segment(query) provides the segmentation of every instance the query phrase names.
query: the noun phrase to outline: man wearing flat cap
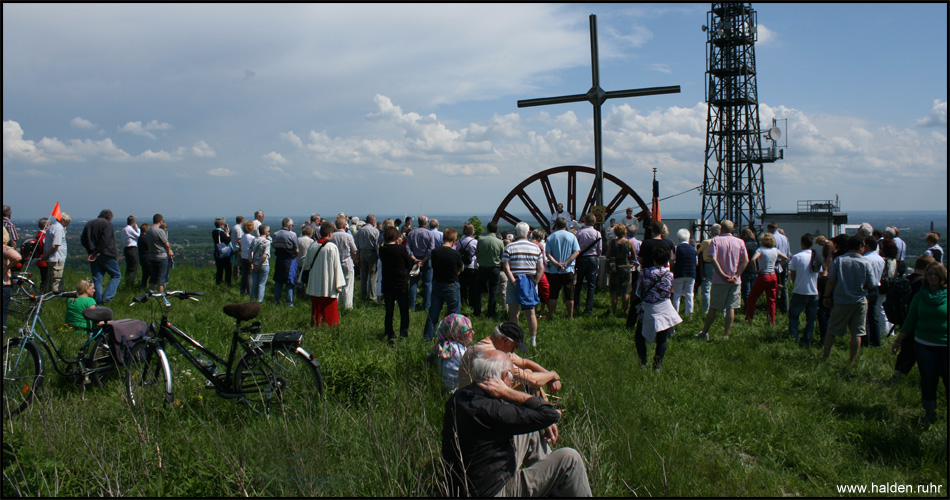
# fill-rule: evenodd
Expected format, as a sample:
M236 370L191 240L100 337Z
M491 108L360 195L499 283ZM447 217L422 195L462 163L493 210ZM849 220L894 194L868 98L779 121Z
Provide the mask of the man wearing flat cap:
M522 358L513 352L516 347L523 352L527 351L527 347L524 342L524 333L518 324L510 322L504 322L494 329L493 333L489 336L470 347L463 356L460 362L458 379L460 387L474 382L472 375L472 362L478 352L493 350L507 352L514 366L513 374L517 382L529 385L532 390L545 385L552 392L558 392L561 388L560 376L554 371L548 371L534 361Z

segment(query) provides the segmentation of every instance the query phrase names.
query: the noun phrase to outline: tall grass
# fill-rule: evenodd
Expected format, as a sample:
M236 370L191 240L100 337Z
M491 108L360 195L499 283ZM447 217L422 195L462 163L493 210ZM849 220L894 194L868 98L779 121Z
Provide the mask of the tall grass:
M827 365L821 366L819 348L804 349L788 342L784 325L768 326L762 313L751 326L737 322L729 341L701 342L691 337L701 326L698 313L677 329L660 372L640 368L630 332L623 328L623 319L598 315L541 320L538 346L527 354L563 376L565 408L558 445L575 447L585 458L594 494L612 496L839 496L838 484L938 484L944 497L948 489L946 416L942 409L937 426L923 427L916 422L921 412L916 370L899 386L884 385L893 368L893 356L885 349L864 349L855 369L847 369L847 347L840 341ZM216 397L174 352L169 355L177 368L176 403L158 411L130 411L119 381L82 389L48 370L47 384L27 413L3 421L3 496L437 496L444 493L439 455L444 396L439 376L425 364L424 312L412 313L410 337L389 348L383 337L383 308L358 302L353 311L342 311L340 328L309 328L309 304L301 297L294 308L274 305L269 296L260 317L266 331L304 330L304 346L321 360L327 392L302 416L262 418L231 401ZM174 301L171 320L206 345L224 354L233 324L220 310L225 304L245 300L234 291L213 285L213 269L175 268L169 288L207 291L200 303ZM148 308L127 306L134 293L122 289L112 305L117 317L149 318ZM500 319L473 318L476 340L487 335ZM65 305L53 302L43 317L52 325L61 322ZM606 311L609 297L599 294L595 310ZM78 337L57 333L57 341L78 343ZM81 274L68 270L67 283L75 282ZM721 333L722 319L712 331Z

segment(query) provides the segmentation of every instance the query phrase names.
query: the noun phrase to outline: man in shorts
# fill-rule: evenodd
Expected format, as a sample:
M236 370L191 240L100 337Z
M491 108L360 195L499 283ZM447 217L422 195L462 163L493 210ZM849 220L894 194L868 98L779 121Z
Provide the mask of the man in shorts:
M508 280L508 286L506 292L506 303L509 307L509 321L518 324L520 315L523 310L527 316L532 346L536 346L537 320L535 308L540 299L537 293L537 284L543 272L543 259L540 248L527 238L530 229L528 224L520 221L515 227L515 241L506 246L502 254L501 265L503 271Z
M580 254L580 247L576 236L567 230L567 219L563 217L556 217L554 224L554 232L546 238L547 268L545 274L549 284L550 292L548 301L549 317L554 315L560 290L563 288L569 319L573 319L574 301L574 262Z
M851 333L850 348L850 366L853 367L861 347L861 337L866 335L866 316L868 308L867 296L868 290L876 287L870 263L863 256L865 245L864 238L853 234L848 240L847 253L835 258L829 270L823 300L826 307L834 306L830 312L828 335L826 335L822 363L826 362L836 338L844 335L846 326Z
M704 327L695 337L705 340L710 340L708 333L717 316L725 311L723 340L728 340L730 330L734 321L735 309L741 307L741 275L749 261L744 242L733 235L734 223L724 219L721 223L721 234L710 241L707 252L712 261L713 273L711 279L710 306L707 312Z

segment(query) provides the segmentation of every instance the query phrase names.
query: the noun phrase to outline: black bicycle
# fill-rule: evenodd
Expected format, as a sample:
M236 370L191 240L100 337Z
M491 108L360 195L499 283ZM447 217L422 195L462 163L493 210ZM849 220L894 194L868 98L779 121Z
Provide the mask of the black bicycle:
M147 293L133 299L133 304L147 302L151 297L162 310L160 322L151 324L149 336L136 344L129 355L126 384L130 404L135 407L164 406L175 401L173 372L166 350L168 346L179 352L206 380L205 388L213 389L221 397L236 400L258 413L271 414L276 409L285 414L298 414L310 407L323 395L323 384L319 361L301 347L303 332L287 331L275 333L261 333L261 324L258 320L242 327L242 323L257 318L262 304L255 302L228 305L223 308L225 314L237 320L226 359L201 344L169 321L168 316L171 306L168 297L196 301L204 292L184 291L168 291L164 293Z
M116 346L112 335L114 324L121 324L144 333L147 327L146 323L136 320L118 320L113 322L113 311L106 307L87 308L81 313L92 325L86 332L87 338L73 357L67 357L56 343L41 317L44 305L49 299L76 297L77 292L50 292L45 294L28 296L30 305L25 325L17 330L17 336L4 339L2 350L3 364L3 411L5 416L12 416L26 409L43 383L47 364L43 355L43 349L47 353L50 365L62 376L79 385L94 384L101 385L105 378L116 371L117 354L121 356L122 352L112 352Z

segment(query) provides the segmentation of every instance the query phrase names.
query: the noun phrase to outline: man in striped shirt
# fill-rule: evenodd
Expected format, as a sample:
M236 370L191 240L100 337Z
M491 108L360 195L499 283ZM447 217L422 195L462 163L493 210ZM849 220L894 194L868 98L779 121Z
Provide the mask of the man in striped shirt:
M528 322L532 346L536 346L537 322L535 307L539 300L537 293L537 284L543 272L543 261L539 247L526 238L530 229L528 224L520 221L515 227L515 241L506 246L503 252L501 262L502 269L509 281L509 285L506 291L506 302L509 306L509 321L518 325L521 310L525 310L528 317ZM530 293L533 288L533 294Z

